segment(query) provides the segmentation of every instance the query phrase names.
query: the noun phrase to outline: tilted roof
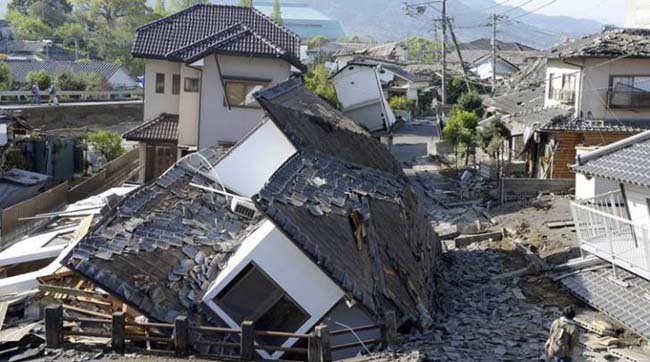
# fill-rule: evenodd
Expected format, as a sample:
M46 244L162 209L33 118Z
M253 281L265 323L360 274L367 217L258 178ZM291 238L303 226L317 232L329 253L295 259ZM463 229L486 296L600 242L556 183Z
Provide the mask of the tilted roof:
M304 66L300 61L300 40L298 36L287 29L276 24L262 13L254 8L225 5L196 5L177 13L143 26L138 29L132 52L135 57L165 59L190 63L211 53L278 58L284 59L291 64L303 70Z
M142 123L136 127L128 131L122 135L124 139L131 141L146 141L173 142L177 142L178 138L178 134L179 116L164 113L151 120Z
M256 205L316 263L349 294L378 316L388 309L396 309L402 316L424 323L433 309L436 266L440 256L440 243L418 201L413 189L397 162L383 145L329 106L316 111L309 109L304 113L294 109L297 99L310 104L315 96L295 79L284 84L257 94L258 99L272 120L291 140L300 151L275 173L255 199ZM361 215L367 235L361 243L356 238L350 217L356 212Z
M65 71L75 74L86 73L95 73L99 74L108 80L118 71L123 70L126 74L130 74L121 64L99 61L76 62L74 61L34 61L12 60L7 60L5 62L18 82L24 83L29 72L36 71L45 70L48 74L53 75ZM135 84L135 79L132 80Z
M535 110L544 106L544 87L535 87L537 88L528 89L520 91L516 91L496 97L485 97L483 100L484 105L493 109L501 113L513 115L514 114Z
M577 164L571 168L575 171L584 175L599 177L621 182L633 184L645 187L650 187L650 130L642 133L614 143L589 153L577 157Z
M549 58L555 58L594 57L598 58L637 57L650 57L650 29L616 28L605 28L602 32L590 35L576 41L565 43L554 48L549 51Z
M155 181L132 192L105 216L78 244L64 260L65 265L83 275L151 318L160 321L172 322L177 315L192 315L210 281L214 280L247 235L259 225L260 218L249 220L231 212L228 200L223 196L194 187L189 184L194 183L218 189L218 183L203 175L211 168L200 157L184 159ZM216 164L225 152L221 148L215 147L201 151L201 155L212 165Z
M547 123L540 129L544 131L580 132L619 132L638 133L650 129L650 120L632 120L618 119L596 120L587 120L566 116L568 117L558 117Z
M459 48L463 50L487 50L491 51L492 47L492 40L487 38L481 38L473 41L459 44ZM516 42L506 42L496 39L496 46L497 50L502 51L537 51L539 50L524 44Z

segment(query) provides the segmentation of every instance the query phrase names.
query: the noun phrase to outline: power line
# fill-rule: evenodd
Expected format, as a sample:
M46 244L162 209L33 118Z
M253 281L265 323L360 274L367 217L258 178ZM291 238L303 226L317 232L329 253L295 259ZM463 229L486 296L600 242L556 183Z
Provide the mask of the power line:
M511 12L519 9L523 10L523 6L527 5L531 3L536 0L529 0L517 6L516 6L501 13L498 15L504 15Z
M482 9L478 10L481 12L487 11L493 9L503 6L513 0L506 0L502 2L501 2L489 7Z
M510 20L516 20L528 15L529 15L546 7L549 6L558 1L559 0L552 0L540 6L523 14L513 18Z

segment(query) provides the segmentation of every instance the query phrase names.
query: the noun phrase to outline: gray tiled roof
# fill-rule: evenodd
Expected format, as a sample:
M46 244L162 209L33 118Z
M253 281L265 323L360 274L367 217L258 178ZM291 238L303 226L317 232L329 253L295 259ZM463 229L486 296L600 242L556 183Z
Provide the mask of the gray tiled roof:
M255 199L258 207L334 280L351 295L376 314L395 307L401 315L418 323L427 319L425 314L434 310L434 297L437 292L434 279L441 253L440 243L398 162L380 142L304 87L297 78L256 94L257 98L272 120L300 151L277 171ZM368 236L363 245L358 245L351 226L350 215L355 209L362 213Z
M27 61L11 60L5 62L16 78L18 82L24 83L29 72L44 70L52 75L65 71L75 74L86 73L96 73L102 75L105 79L110 79L116 72L122 68L121 64L98 61L81 62L67 61ZM124 69L127 74L129 73Z
M537 49L518 42L505 42L497 39L496 46L497 50L502 51L537 51ZM492 47L492 40L487 38L481 38L473 41L459 44L459 48L463 50L469 50L473 49L482 50L486 50L491 51Z
M175 316L184 315L196 320L195 312L199 310L200 295L224 268L228 259L237 250L244 238L258 226L261 218L250 220L230 212L229 201L224 196L204 191L190 185L194 183L218 189L218 184L204 176L209 170L209 166L197 157L187 159L176 165L158 179L133 191L114 208L109 210L99 223L82 239L64 260L65 265L78 272L155 320L173 323ZM216 164L225 151L216 147L201 151L201 155L212 165Z
M177 142L178 138L178 132L179 116L164 113L151 120L146 121L123 134L123 138L130 141L142 141Z
M597 120L588 120L578 119L571 117L559 117L544 125L541 129L545 131L581 132L619 132L638 133L650 129L650 120L623 120L619 119Z
M135 57L164 59L191 62L209 53L282 58L298 68L305 69L299 60L300 48L300 40L298 36L287 29L276 24L263 14L254 8L225 5L197 5L143 26L138 29L132 52Z
M513 114L536 110L542 108L544 104L544 87L537 87L535 88L512 92L507 94L491 98L486 96L483 101L484 105L493 108L499 112L512 115Z
M579 156L577 165L573 166L572 169L579 173L591 176L604 178L646 187L650 187L650 130L643 133L604 147L591 153Z
M634 57L650 57L650 41L647 40L650 36L650 30L644 29L606 28L602 32L590 35L578 40L560 45L550 50L549 57L556 58L588 57L611 58L615 58L623 56Z

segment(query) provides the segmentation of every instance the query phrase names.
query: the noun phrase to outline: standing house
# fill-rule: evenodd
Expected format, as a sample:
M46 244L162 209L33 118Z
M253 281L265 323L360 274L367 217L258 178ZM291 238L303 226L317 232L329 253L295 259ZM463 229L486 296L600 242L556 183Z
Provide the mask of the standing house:
M162 114L178 116L177 154L181 156L193 151L218 144L232 144L238 141L260 123L263 113L253 94L258 91L287 80L292 74L292 69L305 70L300 61L300 40L297 35L273 22L261 12L253 8L224 5L196 5L177 13L143 26L138 29L132 52L134 56L145 59L145 90L144 123L160 118ZM146 175L158 176L157 172L151 172L144 169L140 176L140 181L147 181ZM141 160L141 164L163 164L158 161ZM151 142L168 141L151 139Z
M73 74L98 74L106 80L106 84L112 89L118 90L123 89L134 89L138 87L138 82L128 71L125 67L117 63L113 63L100 61L86 61L82 62L70 61L48 60L41 61L21 60L9 60L5 62L16 81L24 87L30 87L27 83L27 77L30 72L45 71L54 79L58 73L67 72Z
M493 71L492 61L492 57L489 53L476 60L468 66L468 70L477 76L481 80L491 79ZM496 61L496 78L501 80L508 78L520 70L515 64L514 64L505 59L500 56L497 56Z
M371 132L382 131L389 131L396 120L395 116L388 103L387 97L384 93L383 81L390 79L395 79L394 72L385 70L381 63L363 60L355 60L349 62L331 77L336 89L337 95L344 114ZM404 80L407 85L407 94L409 85L408 81Z
M401 322L421 326L430 325L437 289L436 278L441 250L440 243L399 164L381 144L360 127L304 87L297 78L257 94L256 98L269 116L230 150L216 145L188 156L153 182L139 188L108 213L67 256L64 263L154 320L170 322L180 315L187 315L191 322L211 323L218 326L237 327L244 321L253 321L257 329L306 334L321 322L333 329L366 325L380 321L386 312L395 310ZM261 338L256 341L258 355L265 359L293 359L281 352L272 353L259 346L268 345L295 346L295 338ZM348 348L335 352L334 359L355 355L360 349ZM358 333L361 339L375 338L380 331L373 329ZM351 343L353 337L333 336L331 344Z
M551 50L546 69L546 88L544 102L546 108L559 106L570 107L573 111L570 117L553 120L539 128L529 151L531 161L529 167L533 177L569 179L575 177L569 168L576 158L576 147L603 146L630 136L650 128L650 45L647 41L650 30L606 28L600 33L594 34Z

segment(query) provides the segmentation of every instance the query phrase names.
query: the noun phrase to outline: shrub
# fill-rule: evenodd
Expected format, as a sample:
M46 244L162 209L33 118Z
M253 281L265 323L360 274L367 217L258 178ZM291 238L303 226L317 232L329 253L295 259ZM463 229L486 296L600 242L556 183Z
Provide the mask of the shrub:
M51 78L49 74L44 70L40 70L38 71L32 71L27 74L26 78L27 86L30 87L33 83L37 83L40 89L46 89L50 86L51 82Z
M483 101L480 95L475 91L462 94L457 101L457 108L464 111L470 112L474 112L479 118L483 116L484 112L483 105Z
M87 137L87 140L94 150L102 155L105 159L107 163L125 153L125 151L122 146L122 138L120 134L108 131L98 131L90 133Z
M77 91L81 91L85 90L86 86L83 78L78 75L72 73L68 71L63 71L55 75L55 80L57 87L61 90Z
M391 98L390 97L389 104L392 110L399 110L412 111L414 110L416 106L416 102L412 100L408 100L405 96L395 96Z
M79 76L85 86L85 91L105 91L110 90L110 85L106 79L106 78L101 75L97 73L84 73Z
M0 65L0 90L11 90L15 89L16 82L15 77L6 63L2 62Z

